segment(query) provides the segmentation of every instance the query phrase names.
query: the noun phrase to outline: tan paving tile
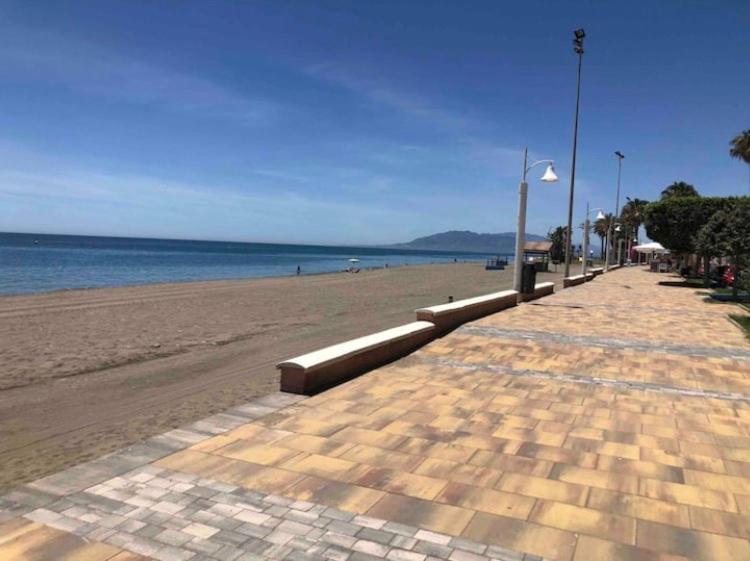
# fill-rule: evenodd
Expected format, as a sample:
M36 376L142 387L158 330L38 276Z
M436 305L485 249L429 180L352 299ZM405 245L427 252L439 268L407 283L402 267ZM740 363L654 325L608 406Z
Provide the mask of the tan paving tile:
M681 556L669 555L667 556L658 552L637 547L613 542L595 537L589 536L581 536L578 540L575 552L574 561L686 561L690 561L686 558Z
M543 525L588 535L602 537L620 543L633 545L635 541L635 533L636 523L634 519L597 510L551 501L539 500L529 519Z
M519 456L495 453L483 450L478 450L471 458L469 462L474 465L485 467L507 472L523 473L539 477L546 477L551 471L554 465L552 462Z
M447 484L447 480L409 473L393 469L370 467L359 476L351 480L355 484L418 498L430 500L434 499Z
M434 531L456 536L461 534L475 514L473 510L392 494L387 494L366 513L370 516L396 522L426 528Z
M77 536L39 524L17 519L13 519L0 525L0 559L11 561L108 561L123 550L110 545L98 542L85 540Z
M342 454L357 445L351 443L334 441L325 437L314 435L300 434L294 433L275 442L279 446L302 452L320 454L332 457L338 457Z
M266 444L257 444L251 441L239 440L212 452L216 455L222 456L268 466L278 465L293 458L305 456L305 454L300 452L279 446L275 446Z
M555 464L553 469L549 475L549 479L593 487L613 490L625 493L638 494L638 478L634 476L592 469L588 469L562 464Z
M639 522L637 532L637 546L645 548L675 554L702 561L726 561L750 558L750 544L748 540L680 528L649 522Z
M437 497L436 501L475 510L524 520L527 519L535 503L535 499L524 495L489 489L455 482L450 482Z
M586 486L535 477L514 473L505 473L496 485L496 489L542 499L546 499L573 504L580 506L585 506L589 490Z
M570 532L510 518L480 512L476 514L461 536L484 543L498 545L504 547L542 556L547 559L558 561L568 561L572 558L576 542L576 535Z
M750 516L742 514L735 514L696 507L689 507L691 524L693 529L719 534L737 537L746 539L750 539Z
M502 475L502 471L447 460L443 460L436 458L424 458L420 464L414 469L414 473L435 477L461 483L471 484L483 487L492 488Z
M690 528L690 514L687 506L630 494L619 493L602 489L591 488L586 507L604 512L667 524Z
M304 479L304 475L302 474L272 467L261 467L261 469L254 470L245 476L236 480L230 482L234 484L249 489L272 494L283 494L286 489Z
M347 480L351 479L353 475L358 476L362 472L357 470L360 466L360 464L346 460L316 454L312 454L300 458L296 456L282 467L291 471L336 480Z
M285 495L299 499L338 508L346 511L364 514L387 494L384 492L364 487L308 476L289 487L284 491Z
M405 471L412 471L422 462L424 458L418 456L366 445L357 444L337 456L343 459L372 466L387 466L390 468Z
M708 489L692 485L684 485L649 479L641 479L640 494L647 497L682 504L716 509L731 512L737 512L737 507L733 496L726 492Z

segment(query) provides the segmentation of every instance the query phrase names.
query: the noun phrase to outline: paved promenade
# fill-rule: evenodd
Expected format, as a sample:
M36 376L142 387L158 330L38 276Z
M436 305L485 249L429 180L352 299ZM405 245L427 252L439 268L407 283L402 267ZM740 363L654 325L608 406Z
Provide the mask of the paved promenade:
M657 285L668 277L628 268L464 326L409 357L311 398L277 393L104 458L37 481L0 499L0 559L91 561L247 561L264 559L362 561L385 559L393 561L531 561L543 558L558 561L713 561L750 559L750 344L726 314L742 312L728 304L706 304L695 289Z

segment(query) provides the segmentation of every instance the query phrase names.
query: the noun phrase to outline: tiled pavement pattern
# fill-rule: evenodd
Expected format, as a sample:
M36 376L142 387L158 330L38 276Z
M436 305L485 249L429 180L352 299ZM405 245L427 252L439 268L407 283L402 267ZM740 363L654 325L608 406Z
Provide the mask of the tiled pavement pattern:
M531 561L538 558L406 525L356 514L314 503L262 493L185 473L145 466L28 513L26 519L96 542L104 542L143 555L166 561L209 559L251 561L263 559L286 559L297 561L359 559L365 560L375 556L401 561L425 559L429 553L440 559L500 559L504 561Z
M12 525L31 519L37 531L63 532L72 539L116 549L71 559L118 559L125 551L159 560L341 559L452 560L518 559L664 561L750 559L750 404L748 342L725 315L739 310L727 304L705 304L693 289L657 286L663 276L626 268L542 300L485 318L430 344L414 355L307 400L281 394L150 441L130 452L41 480L0 501L0 520ZM18 559L55 559L40 541ZM0 560L8 558L19 539L0 540ZM722 352L689 352L694 349L722 348ZM549 334L525 338L529 331ZM728 394L720 400L707 391Z

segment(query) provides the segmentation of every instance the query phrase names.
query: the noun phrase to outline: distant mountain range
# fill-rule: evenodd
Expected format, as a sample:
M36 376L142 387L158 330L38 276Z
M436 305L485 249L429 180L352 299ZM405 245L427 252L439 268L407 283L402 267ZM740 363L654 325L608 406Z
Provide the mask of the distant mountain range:
M449 231L415 239L407 243L397 244L391 247L396 247L408 249L466 252L473 252L489 254L500 254L513 253L515 244L515 232L495 233L478 233L470 231ZM547 237L531 234L526 234L526 241L545 241Z

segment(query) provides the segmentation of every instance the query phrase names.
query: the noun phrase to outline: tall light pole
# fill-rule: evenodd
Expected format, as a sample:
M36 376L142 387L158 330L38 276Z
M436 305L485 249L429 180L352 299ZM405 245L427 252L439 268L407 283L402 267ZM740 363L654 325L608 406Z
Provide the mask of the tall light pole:
M574 129L573 147L569 199L568 217L567 226L567 238L565 250L565 259L564 276L568 277L570 273L572 234L572 225L576 164L577 142L579 114L582 56L584 52L583 43L585 36L585 31L581 28L574 31L574 51L579 55L577 79L577 90Z
M538 160L527 166L527 161L528 149L524 149L524 160L522 178L519 188L519 204L517 222L516 240L515 249L515 260L513 282L513 290L521 293L523 260L525 239L525 231L527 200L528 186L526 179L528 171L535 166L546 162L549 166L540 180L549 183L558 181L557 175L555 174L552 160Z
M607 255L605 265L605 270L608 270L610 263L610 247L612 239L612 230L614 223L619 217L620 209L619 205L621 177L622 161L625 157L620 151L615 151L615 155L618 159L618 170L616 192L616 198L615 215L612 223L610 223L607 239ZM618 246L618 264L620 260L620 253L621 253L619 245ZM617 231L619 231L618 227Z
M596 218L597 221L605 218L602 208L589 209L589 203L587 200L587 205L586 216L584 224L583 243L582 251L583 253L583 258L581 274L585 275L587 271L588 251L589 241L590 221L589 217L592 212L598 211Z

